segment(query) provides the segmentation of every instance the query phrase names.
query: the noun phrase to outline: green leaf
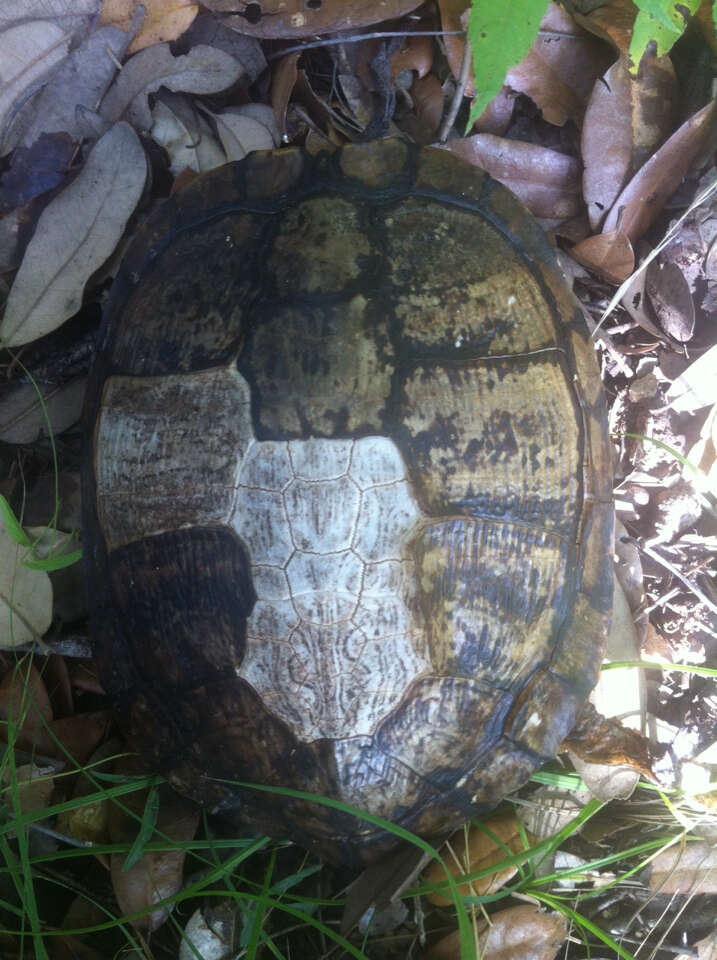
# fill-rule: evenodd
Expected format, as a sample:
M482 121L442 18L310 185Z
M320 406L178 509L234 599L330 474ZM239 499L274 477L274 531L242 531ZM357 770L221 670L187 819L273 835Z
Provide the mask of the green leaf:
M633 0L639 11L634 24L629 53L631 64L631 72L635 74L649 44L654 43L656 56L661 56L667 53L684 32L691 16L696 12L700 4L700 0Z
M491 100L499 93L508 70L522 61L528 52L538 32L541 21L547 8L547 0L505 0L501 3L494 0L473 0L468 27L468 39L472 52L476 96L473 103L468 124L469 129Z
M144 854L146 845L151 839L155 830L159 813L160 799L158 787L155 785L150 788L146 801L139 831L123 865L121 870L126 871L136 864Z
M41 570L47 572L52 572L57 570L64 569L78 562L82 557L82 550L78 549L68 554L51 556L44 559L30 560L22 560L23 565L32 570Z
M15 516L9 503L5 497L0 494L0 515L4 521L10 537L16 544L27 547L31 546L31 541Z

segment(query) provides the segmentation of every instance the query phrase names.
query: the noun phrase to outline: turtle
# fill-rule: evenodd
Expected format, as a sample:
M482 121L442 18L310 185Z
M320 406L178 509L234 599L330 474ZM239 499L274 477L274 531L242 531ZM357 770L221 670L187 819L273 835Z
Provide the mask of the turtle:
M83 472L84 531L91 631L99 675L132 744L177 789L238 825L294 841L330 861L357 870L388 855L398 842L386 822L428 839L442 837L472 816L493 808L555 754L597 680L611 610L613 531L609 434L598 368L584 317L541 227L506 188L449 151L388 139L310 156L297 147L256 153L200 176L163 202L134 237L110 290L85 407L89 444Z

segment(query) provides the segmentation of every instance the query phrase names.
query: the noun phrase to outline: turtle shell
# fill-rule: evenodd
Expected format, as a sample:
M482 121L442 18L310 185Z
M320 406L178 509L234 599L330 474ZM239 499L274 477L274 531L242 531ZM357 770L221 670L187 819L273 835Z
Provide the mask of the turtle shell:
M448 152L386 140L311 158L296 149L257 154L209 173L166 201L132 244L114 285L86 406L91 438L83 491L92 626L101 678L137 748L177 789L272 835L291 838L333 860L359 866L386 853L395 839L377 824L305 799L256 791L246 783L318 793L432 838L497 803L555 753L596 680L611 603L612 504L605 405L585 322L540 228L505 188Z

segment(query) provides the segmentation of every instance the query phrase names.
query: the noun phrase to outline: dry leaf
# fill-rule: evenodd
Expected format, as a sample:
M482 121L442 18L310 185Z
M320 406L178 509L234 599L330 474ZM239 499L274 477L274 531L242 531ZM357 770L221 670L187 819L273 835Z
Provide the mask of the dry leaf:
M633 271L635 266L634 253L630 241L626 235L618 231L594 235L581 241L570 248L570 253L573 258L610 282L618 285L628 278Z
M0 29L13 23L40 19L56 21L68 32L79 30L85 31L91 24L92 18L98 13L102 0L42 0L13 0L13 3L0 4Z
M689 842L684 845L676 844L658 854L653 860L650 866L650 889L661 894L717 894L717 845L705 840L695 842Z
M518 853L525 849L519 821L512 815L494 815L483 820L480 824L469 826L455 833L442 850L443 858L452 876L456 877L486 869L500 863L512 853ZM517 866L502 867L489 875L458 886L462 896L480 896L497 891L517 873ZM426 871L424 878L428 883L440 883L446 879L442 865L433 860ZM426 898L432 903L439 906L446 906L452 903L450 897L431 892Z
M81 414L87 378L79 377L62 386L45 385L41 392L46 414L43 410L37 388L33 385L25 383L13 383L6 386L0 395L0 440L6 443L23 444L33 443L41 436L58 435L78 420Z
M585 169L583 176L584 194L592 229L597 230L628 180L643 164L672 130L674 103L677 93L674 69L668 57L645 59L637 79L630 76L626 60L622 57L609 68L602 81L595 83L584 118L581 151ZM607 141L611 149L604 149Z
M565 920L558 913L545 913L536 905L526 904L498 912L490 917L490 927L484 921L479 924L479 956L484 960L553 960L565 939L567 932ZM426 960L456 960L460 953L459 935L457 931L436 944L427 951Z
M196 45L185 55L174 57L168 44L160 44L142 51L129 59L102 102L100 112L109 123L126 117L138 130L147 130L151 125L152 119L147 97L162 87L172 91L199 94L218 93L234 85L242 74L241 65L231 56L216 48L206 45Z
M661 326L664 331L676 341L684 343L692 339L695 323L695 309L691 291L682 271L677 264L671 261L663 261L655 259L649 265L646 272L646 290Z
M46 809L50 802L54 788L54 779L48 775L48 771L32 763L15 767L15 773L18 783L18 807L25 814ZM11 782L10 769L8 765L3 769L2 783L5 788L9 788ZM4 797L8 800L7 793L3 791Z
M197 173L202 173L222 165L226 162L225 154L208 122L188 97L164 89L157 94L152 113L152 121L151 134L153 139L168 152L170 160L170 169L176 178L184 170L189 169Z
M7 346L16 346L32 341L52 331L79 309L85 284L91 275L112 254L144 189L147 166L144 152L137 136L127 123L118 123L100 139L91 152L83 169L74 181L47 206L40 217L36 231L28 247L10 293L0 331L0 337Z
M127 32L133 22L139 5L144 8L144 14L128 52L133 54L145 48L161 43L174 41L187 30L198 13L198 4L189 0L173 0L169 3L165 0L104 0L100 13L99 22L104 25L111 25Z
M563 742L562 749L568 749L586 762L609 765L629 765L636 771L649 779L655 780L652 772L649 741L636 731L625 727L615 718L606 718L597 713L593 705L589 702L583 709L572 731Z
M9 27L0 34L0 156L5 155L12 147L8 135L16 115L14 111L19 109L30 92L40 88L41 83L64 58L69 50L70 38L65 30L49 20L36 20Z
M543 116L549 123L561 126L569 119L581 123L586 103L597 78L602 74L609 60L609 49L577 26L572 16L554 3L550 3L540 26L541 30L524 60L507 72L505 82L509 87L530 97L542 111Z
M253 103L241 106L228 108L220 113L209 113L215 123L218 135L225 152L228 161L240 160L254 150L270 150L279 146L280 136L274 112L267 104Z
M122 912L128 914L146 909L177 892L181 888L183 866L186 853L182 848L165 852L145 853L129 869L125 869L127 855L113 854L111 860L111 872L114 891ZM159 787L159 805L156 826L160 833L178 842L192 840L200 819L199 806L187 799L179 796L166 785ZM110 810L110 835L112 842L134 842L137 835L137 820L122 811L117 805L113 804ZM150 932L157 929L168 917L168 907L148 913L134 923L137 928ZM142 815L147 795L145 791L137 791L123 798L123 804L137 815ZM123 763L121 772L132 768Z
M0 648L8 649L40 639L49 628L52 618L52 586L48 575L45 571L29 569L19 560L28 553L27 548L18 546L9 536L4 520L0 519Z
M221 14L224 22L241 33L263 38L277 38L282 40L345 30L353 30L369 24L400 18L420 5L420 0L383 0L378 4L373 0L322 0L262 0L255 15L249 13L250 4L238 11L236 0L203 0L203 5L209 9Z
M695 160L713 141L717 132L715 123L716 113L715 102L712 101L679 128L644 165L623 190L610 211L604 223L603 232L608 233L618 228L625 233L633 244L643 235L662 210L667 199L672 195Z
M579 163L576 159L549 149L525 142L504 139L490 134L478 134L467 138L436 145L450 150L474 165L486 171L509 188L535 216L559 219L566 219L577 214L582 205L580 180L581 170Z
M32 102L32 109L22 111L12 130L8 143L13 146L20 144L29 147L44 133L66 133L77 143L88 135L82 109L92 112L96 111L117 71L117 64L125 55L130 36L115 28L107 27L92 32L60 65L53 73L52 80Z

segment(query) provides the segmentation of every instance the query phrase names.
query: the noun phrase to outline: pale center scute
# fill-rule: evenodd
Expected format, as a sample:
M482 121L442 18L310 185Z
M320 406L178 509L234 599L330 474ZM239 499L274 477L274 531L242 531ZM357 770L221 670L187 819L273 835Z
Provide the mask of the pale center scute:
M395 443L382 436L350 440L254 441L238 463L236 507L231 522L248 549L257 599L248 623L246 653L238 673L256 689L267 706L302 740L367 736L399 701L414 678L430 670L423 631L413 604L414 562L409 556L409 545L427 519L419 508L407 478L406 467Z

